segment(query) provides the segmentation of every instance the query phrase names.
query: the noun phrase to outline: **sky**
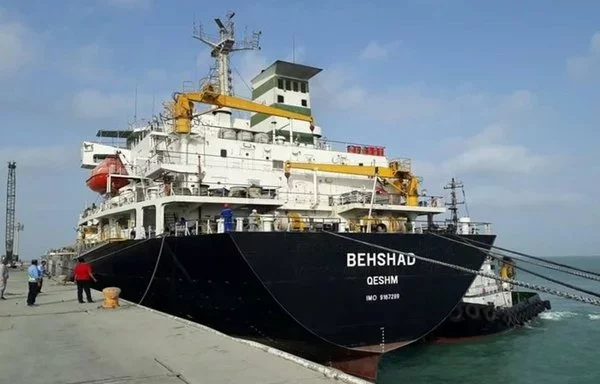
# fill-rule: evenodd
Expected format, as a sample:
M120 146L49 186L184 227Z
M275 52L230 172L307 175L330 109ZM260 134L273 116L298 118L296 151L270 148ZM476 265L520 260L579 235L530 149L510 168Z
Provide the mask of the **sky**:
M80 169L80 143L94 138L98 129L125 129L132 123L160 112L162 103L187 80L196 82L207 75L211 60L205 47L192 37L193 22L201 22L214 34L213 19L234 10L237 31L261 29L261 50L236 53L232 58L236 94L247 97L250 78L279 58L322 68L311 86L313 114L328 139L385 146L389 156L411 158L429 194L441 194L451 176L463 181L471 220L492 222L498 245L542 256L600 254L598 186L600 173L600 130L600 3L591 1L552 3L535 0L526 2L441 0L352 2L332 0L277 1L273 0L203 2L188 0L53 0L2 0L0 8L0 185L1 253L4 247L6 162L17 161L17 220L23 224L19 253L25 260L41 256L46 250L73 243L79 211L99 198L84 185L90 170Z

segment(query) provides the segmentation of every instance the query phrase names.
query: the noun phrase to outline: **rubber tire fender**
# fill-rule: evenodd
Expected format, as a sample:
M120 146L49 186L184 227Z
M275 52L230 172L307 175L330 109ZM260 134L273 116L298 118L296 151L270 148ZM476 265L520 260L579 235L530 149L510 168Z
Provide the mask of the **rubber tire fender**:
M465 308L465 314L470 318L474 320L477 320L481 318L481 314L479 308L476 306L471 304L467 304Z
M503 310L500 315L501 322L507 327L510 327L510 319L511 319L508 312L505 310Z
M488 306L484 308L483 308L481 312L485 320L490 323L494 322L496 319L496 312L494 307L492 306Z
M551 304L549 300L545 300L543 303L546 310L551 310Z
M458 322L462 320L463 318L463 309L461 305L459 304L452 310L448 318L452 322Z

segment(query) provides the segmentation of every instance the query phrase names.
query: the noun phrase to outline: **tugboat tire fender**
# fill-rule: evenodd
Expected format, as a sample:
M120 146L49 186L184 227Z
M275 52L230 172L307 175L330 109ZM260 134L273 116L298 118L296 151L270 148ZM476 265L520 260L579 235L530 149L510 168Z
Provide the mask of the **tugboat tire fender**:
M510 328L514 327L517 321L516 316L514 312L507 312L508 321L507 322L507 326Z
M463 319L463 310L461 305L457 305L452 311L449 316L449 320L453 322L457 322Z
M500 316L501 322L508 328L510 328L512 324L511 325L512 318L510 315L510 313L506 311L503 311Z
M545 300L543 303L544 306L546 310L551 310L551 304L549 300Z
M481 318L481 315L478 307L474 305L470 304L468 304L465 308L465 312L468 317L474 320L477 320Z
M489 306L482 309L482 313L486 321L491 323L492 322L495 320L496 320L496 312L494 308L495 307Z

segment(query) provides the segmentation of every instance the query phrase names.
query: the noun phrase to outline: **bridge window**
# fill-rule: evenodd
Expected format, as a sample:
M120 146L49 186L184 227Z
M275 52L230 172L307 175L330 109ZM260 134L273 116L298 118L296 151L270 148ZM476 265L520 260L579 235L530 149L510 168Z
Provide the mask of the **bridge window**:
M291 91L291 80L287 79L285 81L285 89L289 91L290 89Z
M277 86L278 88L283 90L284 88L284 80L282 78L278 78Z
M298 92L299 88L298 90L298 83L299 82L295 81L293 83L293 91Z
M284 167L284 162L280 160L273 160L273 169L283 169Z

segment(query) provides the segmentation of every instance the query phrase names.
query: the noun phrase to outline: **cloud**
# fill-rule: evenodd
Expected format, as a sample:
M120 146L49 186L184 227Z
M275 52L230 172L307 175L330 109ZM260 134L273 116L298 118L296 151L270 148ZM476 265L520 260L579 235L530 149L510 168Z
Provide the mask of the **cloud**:
M395 41L383 44L375 40L368 43L361 53L359 57L364 60L374 60L385 59L394 51L400 46L400 41Z
M388 87L385 84L379 87L365 86L355 81L359 78L357 70L349 66L336 66L320 75L315 80L312 89L313 106L317 113L332 113L329 111L339 111L355 120L368 121L372 123L380 123L380 129L387 129L387 125L402 126L413 124L423 127L433 124L439 129L461 125L468 125L477 130L490 124L519 120L523 123L522 116L533 115L538 107L537 96L529 90L519 89L507 94L495 94L464 87L438 89L421 84L412 84Z
M304 60L306 56L306 48L303 46L295 46L284 58L283 60L285 61L298 63L302 63Z
M76 93L72 101L73 114L78 117L86 119L96 119L122 117L129 115L133 115L135 99L133 92L131 95L117 92L103 92L93 89L86 89Z
M238 55L237 63L232 66L233 73L234 93L240 97L249 98L251 97L251 80L256 76L271 63L262 55L256 51L248 51Z
M538 208L558 205L577 204L583 199L583 196L570 192L543 192L513 188L509 186L499 186L478 186L468 189L469 202L475 205L482 205L491 208L497 207L502 208L510 207L523 208Z
M36 55L36 50L34 34L27 26L20 22L15 20L9 15L7 11L0 7L0 78L10 76L17 72L32 62Z
M108 4L119 8L128 9L146 8L151 6L150 5L152 4L152 0L108 0Z
M537 96L532 92L528 90L516 90L511 94L505 97L504 104L504 108L514 111L523 110L530 110L534 108L537 104Z
M113 119L115 124L124 126L129 122L133 122L134 113L137 113L137 117L138 123L149 120L153 112L156 114L163 112L163 103L171 100L171 92L163 91L152 94L143 92L138 89L136 107L136 96L135 91L127 92L106 92L91 88L87 88L76 93L71 100L71 113L77 118L90 120L103 119Z
M483 146L474 148L466 151L450 159L444 164L444 168L449 172L462 174L475 173L491 173L495 174L504 173L508 174L521 173L528 174L542 167L548 163L547 159L543 156L534 154L527 148L521 145L495 144L490 144Z
M453 154L443 162L441 168L445 173L454 174L484 174L497 176L501 174L527 174L538 170L549 164L550 160L547 156L536 154L523 145L506 142L509 129L506 125L492 124L467 139L456 137L448 140L442 144L446 151Z
M53 169L64 166L71 165L78 155L77 146L73 147L73 142L68 145L60 145L18 146L0 146L0 152L6 161L16 161L18 170L42 170Z
M104 83L115 80L116 76L112 69L111 61L112 55L112 51L106 49L95 43L90 43L77 48L73 54L68 56L69 61L66 68L70 75L75 75L80 80L85 83Z
M596 32L591 38L587 54L580 56L571 57L567 59L567 74L573 79L578 81L595 80L600 79L600 32Z

